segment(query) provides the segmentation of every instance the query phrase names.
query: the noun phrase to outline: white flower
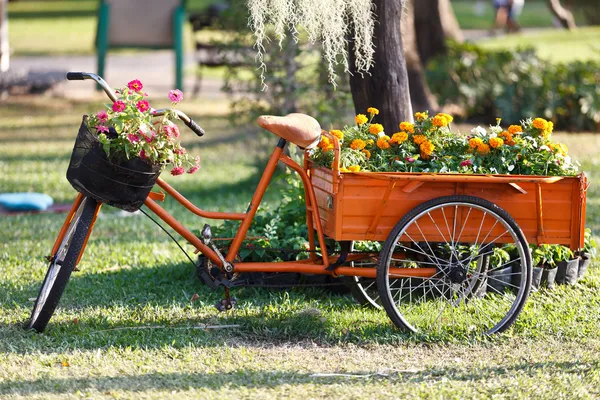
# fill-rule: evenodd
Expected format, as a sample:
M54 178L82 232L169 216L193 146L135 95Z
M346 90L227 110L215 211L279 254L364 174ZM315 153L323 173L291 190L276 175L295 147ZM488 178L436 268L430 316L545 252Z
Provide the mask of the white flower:
M479 126L477 126L471 130L471 134L472 133L476 135L486 135L487 133L485 129Z
M513 166L515 165L509 165L507 168L509 172L512 172L515 167Z
M544 145L540 147L539 150L551 151L551 150L548 146Z
M378 137L381 138L384 136L385 136L385 132L383 131L378 133Z

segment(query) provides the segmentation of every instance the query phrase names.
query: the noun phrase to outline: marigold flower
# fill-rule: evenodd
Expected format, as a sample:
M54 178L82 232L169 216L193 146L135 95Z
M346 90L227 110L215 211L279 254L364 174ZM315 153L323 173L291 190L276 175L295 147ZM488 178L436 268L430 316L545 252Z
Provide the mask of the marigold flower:
M378 109L373 107L369 107L367 110L368 113L373 115L377 115L379 114L379 110Z
M391 140L390 138L390 143L393 143L398 144L402 143L408 139L408 134L405 132L398 132L393 134Z
M372 134L376 135L384 130L383 126L380 124L371 124L369 127L369 132Z
M443 127L447 126L449 122L448 121L445 116L439 114L434 117L433 116L432 123L433 125L439 127Z
M510 125L508 129L508 132L512 135L522 132L522 127L519 125Z
M126 104L121 100L117 100L119 101L114 102L112 106L112 110L115 112L121 112L125 110L126 106Z
M504 143L503 139L502 139L498 137L492 137L494 138L490 138L489 143L490 146L495 149L501 147Z
M567 155L568 149L568 148L565 144L561 143L558 143L559 151L562 155Z
M148 101L144 100L141 100L136 103L136 105L137 109L141 112L145 112L146 111L150 108L149 105Z
M481 143L477 148L477 152L483 155L488 154L490 151L490 146L484 143Z
M413 142L418 145L422 144L423 142L427 140L427 137L423 135L416 135L414 136L413 137Z
M427 140L420 144L420 149L421 153L426 155L427 156L431 155L433 152L435 148L435 146L428 140Z
M368 118L363 114L358 114L357 116L356 114L355 120L358 126L365 124L368 120Z
M428 118L428 116L427 112L416 112L415 114L415 118L419 121L420 121L424 120Z
M439 113L438 115L444 116L447 119L448 123L454 122L453 121L453 116L449 114L445 113Z
M349 169L348 169L344 167L340 167L339 170L341 172L350 172Z
M351 148L355 150L360 150L364 149L366 145L365 141L364 141L360 139L354 139L350 145Z
M482 139L475 137L476 138L471 138L469 141L469 146L474 149L478 147L483 143Z
M95 126L95 127L98 134L103 133L107 133L109 132L109 128L106 126L102 125L99 125Z
M367 146L368 145L370 145L374 144L374 140L372 139L370 139L366 141Z
M548 120L546 129L544 129L543 133L542 133L544 137L546 137L552 133L553 129L553 122Z
M371 152L369 150L365 149L364 150L363 148L362 153L364 153L367 159L370 159L371 155Z
M344 133L340 130L332 130L329 132L339 140L343 140L344 137Z
M132 91L136 92L140 92L143 88L143 84L137 79L133 80L128 83L128 88Z
M354 166L349 166L348 169L350 172L359 172L361 168L359 165L352 165Z
M328 137L323 136L318 146L321 150L325 152L330 150L333 149L333 145Z
M185 173L185 169L182 167L174 167L171 171L171 175L175 176L184 174Z
M182 101L183 99L183 93L178 89L174 89L176 90L171 90L168 95L169 99L173 102L172 103L176 104Z
M542 118L535 118L532 123L532 124L535 128L543 131L547 129L548 125L548 121Z
M401 131L405 131L411 133L411 134L414 133L414 124L407 122L401 122L399 125L399 127Z
M384 150L389 148L390 146L389 142L390 138L389 136L385 135L384 135L377 140L377 145L380 149Z

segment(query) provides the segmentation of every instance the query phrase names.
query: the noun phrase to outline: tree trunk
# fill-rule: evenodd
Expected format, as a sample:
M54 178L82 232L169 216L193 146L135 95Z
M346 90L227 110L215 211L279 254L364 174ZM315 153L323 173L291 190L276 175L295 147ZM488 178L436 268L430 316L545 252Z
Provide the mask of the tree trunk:
M430 59L438 55L442 55L446 53L446 39L452 39L461 42L463 41L463 36L449 0L413 0L414 23L414 27L416 34L417 46L422 63L426 66Z
M375 47L374 60L374 66L370 69L369 74L363 74L353 71L350 77L350 85L356 113L366 113L367 108L371 106L378 108L381 113L377 118L388 134L398 131L398 124L403 121L413 121L406 64L402 44L401 30L402 12L402 1L396 0L373 0L375 7L374 13L378 16L373 38ZM349 49L351 68L354 71L354 44L351 40Z
M406 59L411 101L413 110L418 111L426 111L435 112L438 108L437 102L430 90L425 77L424 70L417 48L414 20L414 4L416 0L408 0L406 10L401 28L404 51Z
M446 39L451 39L457 42L463 43L464 39L461 29L455 14L452 7L450 0L439 0L439 11L441 22L444 32Z
M7 0L0 0L0 72L6 72L9 68L9 53L8 30L8 21L7 12L8 4Z
M548 4L552 12L559 20L563 27L570 30L576 28L575 20L571 12L565 8L561 5L560 0L548 0Z

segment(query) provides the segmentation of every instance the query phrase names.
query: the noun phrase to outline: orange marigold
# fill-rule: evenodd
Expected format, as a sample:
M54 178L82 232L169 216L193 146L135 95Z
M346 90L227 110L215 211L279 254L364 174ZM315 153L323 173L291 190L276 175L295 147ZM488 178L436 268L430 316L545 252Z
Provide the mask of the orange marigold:
M519 125L510 125L508 129L508 132L513 135L518 133L522 132L522 127Z
M384 135L377 140L377 146L381 149L388 149L390 146L389 142L390 138L389 136L385 135Z
M535 118L532 123L533 126L537 129L544 131L547 129L548 125L548 121L542 118Z
M471 138L469 141L469 146L474 149L478 147L483 143L482 139L475 137L476 138Z
M490 146L484 143L481 143L477 148L477 152L483 155L488 154L490 151Z
M413 138L413 142L418 145L422 144L423 142L427 140L427 137L423 135L415 135Z
M499 148L504 144L504 140L498 137L494 137L489 139L489 145L493 148Z
M333 149L334 148L333 144L330 139L326 137L322 137L322 138L318 146L320 148L325 152Z
M449 122L445 116L439 114L434 117L433 116L432 123L433 125L439 127L443 127L447 126Z
M364 141L360 139L354 139L350 145L351 148L355 150L363 150L366 145L365 141Z
M428 118L428 116L427 112L416 112L415 114L415 118L419 121L420 121L424 120Z
M424 154L428 156L432 154L435 148L435 146L428 140L427 140L420 144L420 148L421 154Z
M414 124L407 122L401 122L399 125L399 127L401 131L405 131L411 133L411 134L414 133Z
M357 116L356 114L355 120L358 125L362 125L366 123L368 120L368 118L363 114L358 114Z
M352 165L354 166L349 166L348 169L350 172L359 172L361 168L359 165Z
M379 114L379 110L378 109L373 107L369 107L367 110L368 113L370 114L377 115Z
M444 113L440 113L437 115L441 115L443 116L447 119L448 123L454 122L453 121L453 116L449 115L451 114Z
M367 159L370 159L371 155L371 152L369 150L365 149L364 150L363 148L362 153L364 153Z
M332 130L329 132L339 140L343 140L344 137L344 133L340 130Z
M372 134L376 135L384 130L383 126L380 124L371 124L369 127L369 132Z
M408 139L408 134L405 132L398 132L393 134L390 140L391 143L398 144L402 143Z
M349 169L348 169L344 167L340 167L339 170L341 172L350 172Z

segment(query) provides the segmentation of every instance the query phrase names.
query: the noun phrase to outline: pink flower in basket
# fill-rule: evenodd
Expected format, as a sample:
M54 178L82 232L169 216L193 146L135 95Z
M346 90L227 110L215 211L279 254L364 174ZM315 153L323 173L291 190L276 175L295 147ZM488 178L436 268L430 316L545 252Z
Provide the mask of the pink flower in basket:
M109 132L109 128L103 125L98 125L95 127L98 133L107 133Z
M108 119L108 115L106 111L102 110L96 114L96 116L98 119L98 121L103 123L107 121Z
M178 127L175 125L165 125L164 128L166 136L171 140L174 138L178 138L180 134Z
M136 92L140 92L143 88L143 84L137 79L133 80L128 83L128 88L133 91Z
M470 160L465 160L460 163L460 165L461 167L470 166L473 164L472 160L468 159Z
M182 101L183 99L183 93L178 89L174 89L176 90L171 90L168 95L169 99L174 103L172 104L176 104Z
M185 169L182 167L176 167L171 170L171 175L175 176L180 175L185 173Z
M150 109L148 101L144 100L140 100L142 101L138 101L136 105L137 109L141 112L144 112Z
M115 112L123 112L126 108L126 104L121 100L117 100L119 101L114 102L112 106L112 110Z
M187 173L190 174L192 174L198 171L200 167L199 165L196 165L188 169Z
M131 143L136 143L140 142L140 138L137 135L133 134L129 134L128 133L127 138Z

